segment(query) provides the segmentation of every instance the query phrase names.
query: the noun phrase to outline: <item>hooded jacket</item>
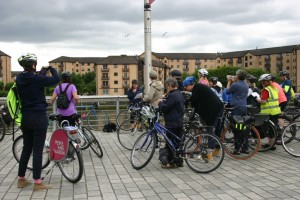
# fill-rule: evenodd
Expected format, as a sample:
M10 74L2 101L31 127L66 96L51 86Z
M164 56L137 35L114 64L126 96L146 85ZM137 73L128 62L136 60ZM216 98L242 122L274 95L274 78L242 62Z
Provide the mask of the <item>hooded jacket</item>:
M51 71L52 76L50 77L43 75L36 74L36 72L33 72L25 71L21 73L17 76L16 81L18 93L22 103L22 108L21 108L23 116L24 115L28 115L36 113L46 112L47 108L47 103L46 101L44 88L47 87L51 86L59 82L60 80L56 70L54 68L50 67L49 66L50 73Z
M164 89L163 85L161 81L158 81L154 80L150 85L149 92L143 99L143 101L148 103L155 108L158 108L157 100L161 98L162 98L162 96L164 91L162 90Z

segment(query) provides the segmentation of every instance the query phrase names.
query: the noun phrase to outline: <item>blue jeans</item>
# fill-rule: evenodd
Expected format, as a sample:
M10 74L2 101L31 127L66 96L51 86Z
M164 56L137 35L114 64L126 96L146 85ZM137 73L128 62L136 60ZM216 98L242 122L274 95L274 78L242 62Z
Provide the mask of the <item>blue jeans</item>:
M23 148L21 156L19 165L18 176L24 177L26 172L28 162L32 152L33 158L33 164L32 162L33 170L33 179L40 179L41 177L42 155L46 137L48 124L48 118L46 113L33 113L30 115L23 115L22 119L21 128L23 135Z

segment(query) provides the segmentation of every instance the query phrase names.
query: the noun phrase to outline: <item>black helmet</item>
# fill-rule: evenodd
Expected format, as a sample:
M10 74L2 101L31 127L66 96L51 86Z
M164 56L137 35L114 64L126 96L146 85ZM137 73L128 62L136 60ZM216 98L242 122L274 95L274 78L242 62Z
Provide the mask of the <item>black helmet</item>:
M18 59L19 64L23 67L26 68L32 68L33 63L34 64L37 64L37 56L35 54L31 53L28 53L24 54L20 57Z
M132 84L138 84L138 81L134 79L133 81L132 79Z
M173 77L181 77L182 75L182 73L178 70L175 70L171 71L170 75Z
M212 77L208 79L210 80L210 81L214 83L217 83L218 79L217 77Z
M62 79L63 78L67 78L72 76L71 75L70 72L66 71L63 71L61 74Z
M250 81L254 82L258 79L256 77L250 74L248 74L246 78L246 79Z
M279 74L279 76L288 76L290 74L286 71L280 71Z

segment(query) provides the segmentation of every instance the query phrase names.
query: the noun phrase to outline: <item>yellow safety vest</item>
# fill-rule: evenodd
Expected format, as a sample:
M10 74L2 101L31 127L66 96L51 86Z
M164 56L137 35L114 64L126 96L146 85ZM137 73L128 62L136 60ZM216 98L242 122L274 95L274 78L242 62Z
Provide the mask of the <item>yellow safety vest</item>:
M278 95L279 97L277 88L274 88L270 86L265 87L269 94L269 98L268 98L266 103L262 103L261 106L261 113L264 114L277 115L281 113L281 111L279 106Z

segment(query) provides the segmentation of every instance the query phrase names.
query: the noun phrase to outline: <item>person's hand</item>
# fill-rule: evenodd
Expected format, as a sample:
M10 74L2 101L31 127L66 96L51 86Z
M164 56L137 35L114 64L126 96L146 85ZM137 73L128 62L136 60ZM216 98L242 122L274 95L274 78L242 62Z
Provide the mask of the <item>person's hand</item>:
M137 90L138 89L133 89L133 92L136 92Z

